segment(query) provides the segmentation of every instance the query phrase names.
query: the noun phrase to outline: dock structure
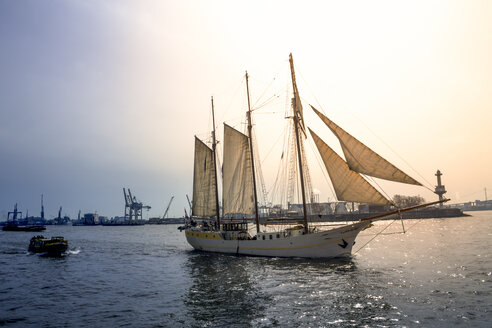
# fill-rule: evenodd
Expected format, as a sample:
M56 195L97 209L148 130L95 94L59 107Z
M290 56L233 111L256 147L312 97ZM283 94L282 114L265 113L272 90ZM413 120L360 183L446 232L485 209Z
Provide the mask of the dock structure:
M125 217L126 219L127 217L130 222L134 220L135 221L142 220L143 218L143 214L142 216L143 209L149 210L151 207L142 203L137 201L136 197L132 196L130 189L128 187L128 194L125 189L124 187L123 189L124 196L125 202Z

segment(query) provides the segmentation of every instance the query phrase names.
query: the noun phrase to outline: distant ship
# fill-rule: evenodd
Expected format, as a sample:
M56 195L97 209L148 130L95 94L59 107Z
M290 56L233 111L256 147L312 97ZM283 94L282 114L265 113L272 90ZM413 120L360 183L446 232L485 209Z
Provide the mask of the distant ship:
M70 218L71 217L66 216L66 215L62 217L61 211L62 213L62 209L61 205L58 212L58 216L51 221L53 223L51 224L60 225L66 225L71 221Z
M156 218L150 218L147 223L148 224L158 224L156 225L163 224L183 224L185 223L185 219L184 217L178 218L162 218L158 217Z
M134 219L130 220L128 216L123 216L125 217L115 217L109 220L103 221L100 225L107 226L140 226L145 224L144 220L139 219L139 220Z
M101 225L100 219L98 214L96 213L85 213L81 218L81 213L79 209L78 218L78 219L74 221L72 221L72 225L75 226L92 226Z
M14 211L10 212L8 212L7 222L3 224L2 230L5 231L18 231L37 232L42 231L46 229L44 225L34 225L22 224L18 221L23 221L22 216L22 212L18 211L17 208L17 204L15 204L14 209ZM11 219L11 215L12 213L12 217Z
M473 202L469 202L458 204L452 204L449 206L454 207L460 209L464 211L485 211L492 210L492 200L487 200L483 201L477 200Z

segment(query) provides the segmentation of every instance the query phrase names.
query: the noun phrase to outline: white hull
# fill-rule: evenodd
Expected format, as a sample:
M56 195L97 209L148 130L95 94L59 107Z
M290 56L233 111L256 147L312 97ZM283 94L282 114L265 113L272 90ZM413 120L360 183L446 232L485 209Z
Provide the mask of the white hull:
M187 240L191 246L197 250L212 252L247 255L273 257L328 258L341 257L350 255L355 239L360 231L370 225L371 221L366 221L347 225L329 230L308 234L293 236L284 236L280 232L278 238L275 232L273 239L265 238L267 239L228 240L224 239L222 233L215 231L202 231L190 229L185 230Z

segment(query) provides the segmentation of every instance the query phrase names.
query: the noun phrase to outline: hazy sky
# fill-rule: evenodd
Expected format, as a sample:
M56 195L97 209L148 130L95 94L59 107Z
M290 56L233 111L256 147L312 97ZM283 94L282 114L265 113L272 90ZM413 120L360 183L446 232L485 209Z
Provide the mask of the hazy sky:
M55 216L60 205L73 219L79 209L111 216L123 213L122 187L129 187L139 200L152 206L148 216L162 215L171 196L175 196L169 215L181 217L187 204L185 194L192 194L193 147L195 134L206 137L210 126L210 96L214 95L219 129L223 120L234 122L245 115L244 71L249 71L253 104L265 91L264 100L273 95L270 81L288 86L288 54L293 52L302 99L317 106L338 124L405 171L431 188L435 183L435 171L440 168L450 198L455 202L484 199L484 187L492 199L492 60L492 1L414 1L406 3L394 1L98 1L3 1L0 6L0 211L11 210L16 201L22 211L38 215L40 194L44 194L47 216ZM276 156L268 151L282 128L282 115L267 114L276 110L265 109L264 115L256 115L260 149L267 186L272 183L277 169ZM434 199L435 195L425 189L381 183L387 194L404 193ZM334 198L323 174L313 171L313 187L319 190L321 201ZM321 125L314 123L320 136L333 141ZM278 107L285 108L286 95L277 93ZM271 138L259 131L263 126L268 128ZM268 140L263 146L260 137Z

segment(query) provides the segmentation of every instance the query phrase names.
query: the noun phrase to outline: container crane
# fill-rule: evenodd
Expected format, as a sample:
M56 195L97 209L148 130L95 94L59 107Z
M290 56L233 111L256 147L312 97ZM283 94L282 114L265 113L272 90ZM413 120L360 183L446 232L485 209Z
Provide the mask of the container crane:
M123 189L124 196L125 202L125 217L128 217L131 222L132 220L133 219L138 220L142 220L143 216L142 213L143 209L149 210L151 207L147 205L143 205L143 203L137 201L136 197L132 196L130 189L128 187L128 194L125 189L124 187Z

